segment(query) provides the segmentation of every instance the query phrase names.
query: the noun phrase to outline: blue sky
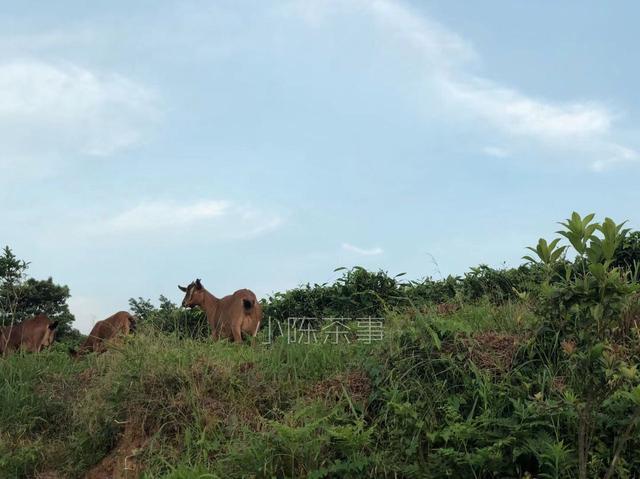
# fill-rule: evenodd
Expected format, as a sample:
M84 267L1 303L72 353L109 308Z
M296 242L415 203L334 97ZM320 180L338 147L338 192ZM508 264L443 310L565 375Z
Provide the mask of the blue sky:
M629 220L632 227L638 227L640 155L640 97L636 93L640 72L634 49L640 40L635 21L640 13L637 3L569 2L405 2L389 0L183 2L1 2L0 11L0 241L31 262L30 274L70 285L77 326L86 333L93 322L126 307L129 296L181 298L176 286L198 277L217 296L248 286L261 296L306 282L331 281L335 267L357 265L417 277L461 274L474 264L514 265L539 236L551 236L558 222L575 210Z

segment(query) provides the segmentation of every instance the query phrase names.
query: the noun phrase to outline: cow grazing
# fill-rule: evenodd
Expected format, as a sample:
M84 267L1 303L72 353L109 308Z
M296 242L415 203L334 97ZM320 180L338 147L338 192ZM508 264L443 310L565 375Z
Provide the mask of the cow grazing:
M244 332L253 337L254 343L262 318L262 308L254 293L247 289L242 289L222 298L217 298L203 287L201 280L197 279L186 287L178 286L181 291L186 293L181 305L188 308L199 307L205 311L212 333L213 339L225 338L232 339L237 343L242 342L242 333Z
M52 321L44 314L38 314L32 318L25 320L19 324L0 328L0 354L5 354L22 349L31 352L39 352L44 348L49 346L53 342L55 335L55 331L60 322Z
M107 342L118 337L127 335L135 331L136 327L136 318L129 313L124 311L120 311L105 319L97 322L84 342L77 351L73 349L68 350L70 354L75 357L92 352L100 353L106 351Z

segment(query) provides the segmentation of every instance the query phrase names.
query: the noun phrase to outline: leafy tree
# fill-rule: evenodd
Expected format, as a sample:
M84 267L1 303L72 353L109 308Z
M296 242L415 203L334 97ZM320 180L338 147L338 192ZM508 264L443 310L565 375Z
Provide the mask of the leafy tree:
M159 303L160 305L159 310L162 312L169 313L175 311L177 308L176 304L171 301L163 295L159 295Z
M18 297L16 313L16 318L21 321L41 312L45 313L53 320L58 320L59 324L56 334L59 339L69 336L75 337L79 334L71 326L75 318L71 313L67 304L70 294L68 286L55 284L50 276L47 280L37 280L33 278L29 278L20 285L18 289Z
M38 313L46 313L51 319L60 321L57 332L57 339L80 336L78 332L70 326L75 318L70 312L67 302L70 296L69 287L54 283L51 277L46 280L39 280L32 278L25 279L29 263L18 259L7 245L0 257L0 324L4 325L17 323Z
M27 263L17 258L8 246L5 246L0 261L0 325L4 325L15 321L15 315L18 299L18 288L24 277L25 272L28 267Z
M617 267L623 267L630 271L634 272L640 268L640 231L635 231L626 235L622 240L620 244L616 249L612 264Z
M129 305L132 312L139 320L144 321L148 319L156 310L156 309L149 299L138 297L137 299L133 298L129 298Z
M140 297L129 299L130 308L134 315L140 320L140 324L150 326L157 330L167 333L176 334L180 337L203 338L207 337L211 334L209 328L204 312L198 309L186 309L180 308L174 303L164 296L160 294L159 301L159 308L154 305L151 300Z
M536 340L544 363L538 367L558 371L559 375L570 378L570 387L564 395L566 406L575 410L579 478L585 478L589 475L601 476L601 471L588 471L593 449L598 446L598 420L606 404L618 397L626 396L636 405L627 422L620 427L624 432L618 438L605 477L612 477L616 472L616 464L640 417L640 383L633 354L635 339L622 318L625 307L639 287L628 271L614 265L615 254L623 243L629 231L609 218L600 223L595 222L593 213L583 217L574 212L558 233L569 241L570 246L559 246L560 237L550 242L540 239L536 248L528 248L536 254L537 259L527 255L526 260L540 264L546 269L547 278L542 287L542 297L539 307L543 322ZM571 247L577 255L574 264L566 264L563 257ZM563 268L557 268L558 263L563 263Z

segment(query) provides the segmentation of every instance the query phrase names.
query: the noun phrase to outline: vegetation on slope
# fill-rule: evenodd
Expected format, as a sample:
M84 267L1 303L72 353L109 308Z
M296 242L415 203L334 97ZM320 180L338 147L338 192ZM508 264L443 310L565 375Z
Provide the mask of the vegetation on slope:
M309 299L309 311L332 316L348 287L365 284L383 301L361 300L357 288L348 315L359 316L362 308L376 303L386 319L384 339L370 344L352 341L288 344L284 335L254 348L206 340L197 329L182 328L180 318L195 326L203 318L186 316L169 303L158 309L150 305L137 335L115 345L105 354L71 362L60 344L39 355L17 354L3 360L0 370L0 477L156 477L179 478L214 477L454 477L507 478L640 477L640 376L640 305L636 270L615 262L628 234L609 219L601 223L574 214L561 230L576 258L568 262L566 249L556 241L540 241L532 254L520 286L502 296L503 273L479 270L486 278L475 297L476 276L410 286L357 269L346 273L344 282L331 286L332 295L316 301L320 284L290 294ZM270 301L280 312L296 306L286 294ZM433 291L446 291L452 308L439 306ZM425 292L423 302L411 288ZM265 330L259 342L267 341Z

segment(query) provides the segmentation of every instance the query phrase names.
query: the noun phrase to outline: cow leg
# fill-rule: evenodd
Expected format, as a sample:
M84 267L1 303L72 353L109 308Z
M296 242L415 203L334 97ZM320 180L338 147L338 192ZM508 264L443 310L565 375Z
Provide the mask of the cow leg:
M243 318L243 322L241 332L245 332L251 339L251 346L255 348L256 342L256 338L260 323L259 320L255 326L252 325L253 319L251 316L246 316Z
M239 321L235 321L232 325L232 330L233 338L235 343L242 343L242 322L240 319Z
M217 321L209 321L209 323L211 331L211 336L213 341L215 342L219 340L221 333L221 324L219 320Z

